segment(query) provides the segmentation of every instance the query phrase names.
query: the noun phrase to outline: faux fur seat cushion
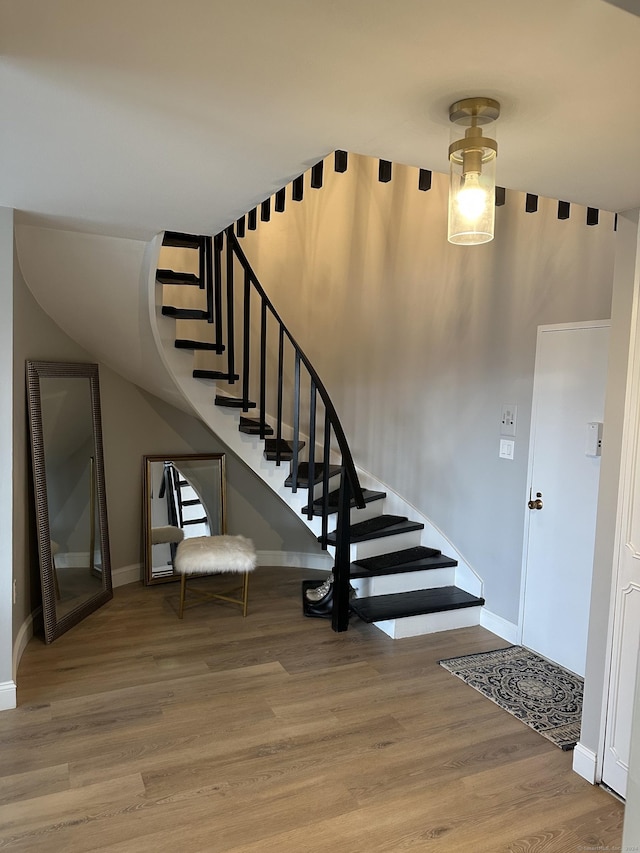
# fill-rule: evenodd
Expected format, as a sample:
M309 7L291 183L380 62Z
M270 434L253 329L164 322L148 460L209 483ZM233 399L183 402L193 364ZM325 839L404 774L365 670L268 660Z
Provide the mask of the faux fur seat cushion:
M183 574L208 574L222 572L238 573L251 571L255 569L257 560L253 542L245 537L238 535L220 535L216 536L203 536L184 539L178 546L174 564L176 572Z
M165 526L153 527L151 531L151 543L155 544L176 543L182 541L184 537L184 532L176 526L169 525Z

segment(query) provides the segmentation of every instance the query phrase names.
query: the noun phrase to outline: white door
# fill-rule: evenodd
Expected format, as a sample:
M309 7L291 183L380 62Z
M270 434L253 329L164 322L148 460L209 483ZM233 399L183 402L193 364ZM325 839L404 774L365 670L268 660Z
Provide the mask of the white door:
M600 458L587 443L597 429L588 425L603 422L609 339L609 322L602 322L539 327L535 367L529 470L530 499L535 507L526 511L523 589L521 620L523 645L583 677L585 668L600 463Z
M611 667L607 700L602 781L622 796L626 795L629 766L636 676L640 649L640 317L636 304L632 330L630 369L627 382L621 462L621 478L616 531L616 549L614 557L613 588L613 628L611 648Z

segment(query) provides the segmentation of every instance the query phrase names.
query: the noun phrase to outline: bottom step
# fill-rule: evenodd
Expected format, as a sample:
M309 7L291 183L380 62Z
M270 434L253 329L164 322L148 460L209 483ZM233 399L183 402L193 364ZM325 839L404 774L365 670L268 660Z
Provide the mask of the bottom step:
M354 600L352 608L366 623L443 611L483 605L484 600L454 586L440 587L359 599Z

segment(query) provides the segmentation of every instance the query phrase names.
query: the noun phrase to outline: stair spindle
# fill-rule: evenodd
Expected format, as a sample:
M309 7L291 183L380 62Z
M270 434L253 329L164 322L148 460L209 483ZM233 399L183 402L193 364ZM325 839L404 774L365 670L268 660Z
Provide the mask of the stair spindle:
M249 389L250 324L251 284L249 271L245 268L244 275L244 291L243 332L243 382L242 397L243 403L242 410L248 412Z
M315 444L316 422L316 387L312 378L310 384L309 411L309 440L308 463L308 502L307 517L310 521L313 517L313 508L315 477Z
M283 389L284 367L284 328L280 324L279 329L278 360L278 371L277 404L276 455L276 464L279 468L281 462L282 419L283 405Z
M222 338L222 255L224 238L221 232L214 239L214 300L215 322L215 347L217 353L221 353L223 349Z
M266 436L265 432L266 416L266 370L267 336L267 305L264 299L261 302L260 350L260 397L259 401L260 411L260 438L264 440Z
M300 354L296 349L295 356L294 379L294 400L293 447L292 470L292 492L296 493L298 486L298 450L299 438L300 416Z
M227 317L227 351L228 371L229 377L228 382L233 385L235 381L235 357L234 352L235 348L234 303L234 255L231 237L233 234L233 229L231 225L227 230L226 259L226 279L227 297L226 301Z

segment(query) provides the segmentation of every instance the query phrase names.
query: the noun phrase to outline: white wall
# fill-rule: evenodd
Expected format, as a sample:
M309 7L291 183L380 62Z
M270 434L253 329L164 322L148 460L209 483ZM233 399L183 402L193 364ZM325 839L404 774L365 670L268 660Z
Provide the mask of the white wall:
M301 205L287 197L287 209L241 241L260 281L325 382L343 422L357 464L380 478L432 520L457 547L484 581L488 609L513 624L518 618L530 416L537 325L609 318L610 314L614 239L612 214L601 213L599 227L585 226L585 208L573 206L570 220L557 221L555 201L540 198L538 214L524 213L524 194L508 192L506 206L497 209L496 240L478 247L453 247L446 242L447 178L434 173L430 192L417 191L418 169L394 165L391 183L378 183L376 160L350 156L347 174L334 175L330 157L325 164L325 187L318 192L307 187ZM518 422L514 462L498 459L501 404L517 404Z
M12 316L13 294L13 210L0 207L0 300L2 307L0 314L0 368L2 379L0 383L0 469L2 473L0 480L0 529L4 532L0 539L0 710L15 707L15 687L12 669L12 647L13 599L12 592L13 502L12 489L13 455L12 393L13 331Z

